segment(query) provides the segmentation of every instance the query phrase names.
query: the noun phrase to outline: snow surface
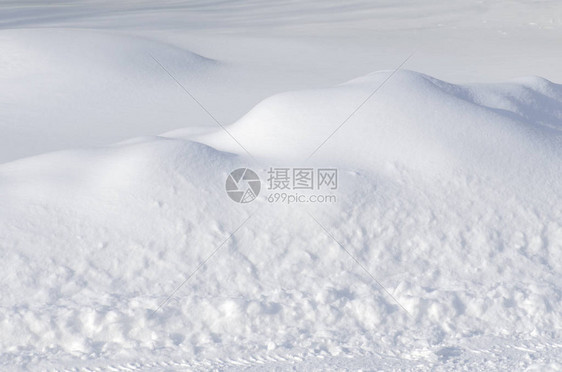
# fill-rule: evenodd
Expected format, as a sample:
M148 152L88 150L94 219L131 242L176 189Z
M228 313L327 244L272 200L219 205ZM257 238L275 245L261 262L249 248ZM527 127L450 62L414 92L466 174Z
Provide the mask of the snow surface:
M549 46L560 32L559 4L514 2L502 19L494 19L508 2L424 2L298 2L281 5L264 2L124 2L112 5L96 1L51 4L3 2L0 12L0 131L0 243L3 265L0 293L0 365L2 369L199 370L371 370L386 369L561 370L562 362L562 86L553 82L560 72L546 65L558 55ZM248 165L264 177L269 166L338 167L340 184L337 203L292 205L268 204L265 192L249 205L230 201L223 187L229 171ZM464 65L435 51L437 30L443 34L468 39L505 29L505 44L496 52L511 62L498 67L496 55L473 73L463 68L484 56L470 51ZM228 130L238 144L192 101L151 56L156 57ZM365 53L364 42L374 35L391 37L380 47L391 56ZM413 57L404 70L394 71L421 38L429 57ZM522 46L509 46L522 32L529 35L524 47L537 58L510 60ZM476 76L501 78L502 83L449 83L444 78L472 80ZM430 75L412 71L436 59L442 61ZM544 77L507 78L504 71L527 71ZM482 50L496 50L494 37L477 41ZM376 89L376 94L339 128L354 110ZM420 31L408 44L406 37L413 28Z

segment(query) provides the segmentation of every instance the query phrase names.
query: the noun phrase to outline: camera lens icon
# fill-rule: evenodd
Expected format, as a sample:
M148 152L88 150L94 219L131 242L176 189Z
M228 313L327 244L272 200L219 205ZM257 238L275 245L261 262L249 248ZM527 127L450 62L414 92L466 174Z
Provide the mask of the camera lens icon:
M249 203L256 199L261 189L261 182L257 174L249 168L240 168L231 172L227 178L225 188L228 195L232 200L238 203Z

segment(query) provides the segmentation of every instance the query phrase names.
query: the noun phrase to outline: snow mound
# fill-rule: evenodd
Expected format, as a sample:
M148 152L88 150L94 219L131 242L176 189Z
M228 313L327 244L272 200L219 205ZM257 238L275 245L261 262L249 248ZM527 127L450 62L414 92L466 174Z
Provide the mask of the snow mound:
M528 78L509 83L486 85L453 85L413 71L398 71L348 120L349 115L393 73L378 72L332 88L284 93L264 100L229 129L232 134L248 151L256 156L302 163L314 152L312 159L344 165L355 165L370 170L396 165L427 174L462 169L472 172L486 171L496 175L525 172L543 179L560 167L562 119L562 86L540 78ZM202 136L199 140L221 149L240 152L239 146L223 133L213 136Z
M460 86L449 84L415 72L398 72L310 159L316 164L339 167L338 203L330 205L273 205L266 202L266 192L248 206L231 202L223 188L229 171L251 164L242 150L221 132L185 138L166 136L139 138L101 148L58 152L0 165L0 243L5 271L0 297L1 364L20 363L23 351L32 360L88 359L132 361L144 366L155 359L178 360L236 356L242 363L287 357L369 357L375 355L400 356L428 369L435 361L477 358L489 345L504 342L551 350L561 335L562 221L560 123L561 87L537 77L503 84ZM228 129L262 164L300 164L391 72L380 72L328 89L281 94L267 99ZM369 276L342 246L370 272Z
M142 38L98 31L44 29L2 30L0 34L0 108L0 129L3 134L0 138L0 162L60 149L106 144L129 138L137 133L154 134L192 124L205 124L208 120L196 104L189 102L179 88L151 57L155 56L181 81L195 90L205 83L210 73L220 71L221 63L171 45Z

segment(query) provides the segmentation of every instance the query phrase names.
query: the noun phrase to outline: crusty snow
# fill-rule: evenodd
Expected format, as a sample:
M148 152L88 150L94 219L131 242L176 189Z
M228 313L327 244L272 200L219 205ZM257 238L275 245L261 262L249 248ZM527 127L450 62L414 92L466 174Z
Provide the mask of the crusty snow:
M305 1L301 2L169 1L92 2L4 2L0 7L0 247L2 262L0 294L0 370L309 370L562 370L562 93L559 43L562 38L562 6L554 1ZM336 203L268 203L265 181L269 167L337 167L339 184ZM232 169L252 167L262 178L262 193L250 204L236 204L225 194L225 180Z

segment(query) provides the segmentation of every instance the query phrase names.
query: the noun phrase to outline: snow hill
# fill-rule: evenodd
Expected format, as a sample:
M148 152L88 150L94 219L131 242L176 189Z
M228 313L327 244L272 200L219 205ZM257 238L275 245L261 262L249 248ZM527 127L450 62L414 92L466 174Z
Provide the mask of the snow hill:
M4 366L57 366L62 360L73 366L103 367L110 360L114 368L239 368L261 365L265 368L324 368L328 366L430 369L437 363L445 369L467 365L484 369L490 359L498 368L560 368L559 353L562 322L562 133L562 86L536 76L497 84L454 85L413 71L399 71L310 158L306 159L392 71L381 71L329 88L284 93L268 97L227 129L253 155L253 159L219 128L202 133L194 129L132 139L109 146L55 152L0 165L0 241L4 270L0 299L0 362ZM269 166L299 166L338 167L340 183L337 204L280 205L268 203L265 190L256 201L243 205L232 202L223 189L228 173L246 165L263 176ZM178 291L173 292L219 246L219 250ZM346 253L342 246L368 270L372 278ZM199 61L199 56L184 54L180 57Z
M562 128L562 87L537 76L503 84L485 85L453 85L416 72L399 71L382 88L384 92L360 109L341 129L337 129L366 98L390 76L391 72L379 72L327 89L292 92L276 95L262 102L228 130L250 153L263 157L303 162L332 132L337 131L314 156L328 162L358 166L373 170L389 164L398 164L423 174L461 169L472 173L487 171L498 177L513 172L520 173L523 169L531 175L552 178L560 165L560 132ZM202 137L202 142L235 152L238 145L222 132L222 138Z
M2 162L59 149L106 144L130 137L139 132L148 133L185 126L185 119L179 120L181 116L189 116L194 120L203 120L204 113L195 113L180 95L169 94L169 99L163 101L160 96L176 89L168 80L158 78L161 72L150 56L151 53L160 56L178 76L188 83L197 85L206 80L210 71L216 74L221 70L220 63L173 46L136 37L115 35L89 31L31 30L5 30L0 35L1 54L0 59L0 78L2 82L0 97L2 108L0 127L4 135L0 138L0 158Z

